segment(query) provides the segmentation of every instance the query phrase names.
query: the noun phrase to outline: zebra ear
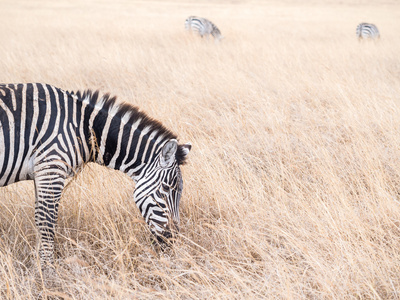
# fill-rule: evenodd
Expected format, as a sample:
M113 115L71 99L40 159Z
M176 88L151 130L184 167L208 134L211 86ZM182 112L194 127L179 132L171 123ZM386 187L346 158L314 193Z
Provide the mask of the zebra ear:
M162 167L167 167L171 165L174 161L175 159L175 155L178 148L178 143L176 139L170 139L163 147L161 153L161 162L160 162Z

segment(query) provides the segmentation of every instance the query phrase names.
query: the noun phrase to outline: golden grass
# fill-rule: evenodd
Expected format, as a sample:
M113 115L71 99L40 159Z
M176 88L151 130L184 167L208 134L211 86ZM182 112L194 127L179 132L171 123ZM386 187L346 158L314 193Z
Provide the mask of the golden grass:
M181 208L181 237L171 250L161 252L151 242L149 232L132 200L134 185L123 174L95 165L89 165L66 187L61 204L57 240L57 288L44 288L37 278L33 183L23 182L0 189L0 298L29 299L50 295L76 299L162 299L244 299L248 298L387 299L400 297L400 81L399 40L400 6L396 1L371 4L367 1L310 3L263 1L219 1L214 4L194 1L121 1L76 1L4 2L0 11L0 82L45 82L69 90L92 88L118 95L119 99L136 104L178 134L181 142L192 141L193 147L188 164L183 167L185 185ZM219 44L187 34L182 23L189 14L210 18L226 38ZM377 43L358 43L354 35L357 24L364 21L377 24L383 38Z

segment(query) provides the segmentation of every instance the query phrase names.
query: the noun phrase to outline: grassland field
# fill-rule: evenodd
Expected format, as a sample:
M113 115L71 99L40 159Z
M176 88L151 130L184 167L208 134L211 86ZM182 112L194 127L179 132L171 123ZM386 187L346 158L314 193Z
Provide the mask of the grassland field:
M400 2L394 0L370 1L355 0L345 1L177 1L76 1L4 1L0 2L0 82L45 82L67 90L98 89L138 106L178 135L181 142L192 142L193 146L188 163L183 167L184 191L181 203L181 232L177 242L168 251L161 251L152 243L149 231L133 201L134 184L123 174L91 163L69 183L62 197L57 231L57 283L55 288L47 287L37 276L38 263L34 219L34 190L32 182L21 182L0 189L0 299L37 299L49 296L67 299L400 299ZM184 32L184 20L191 15L206 17L217 25L225 38L219 43ZM355 28L362 21L378 25L382 38L377 42L357 42Z

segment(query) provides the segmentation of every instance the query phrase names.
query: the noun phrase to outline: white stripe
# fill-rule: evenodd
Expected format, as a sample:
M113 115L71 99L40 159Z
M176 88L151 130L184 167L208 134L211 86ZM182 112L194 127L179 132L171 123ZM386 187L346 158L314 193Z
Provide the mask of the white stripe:
M84 160L83 159L82 153L80 153L79 142L76 135L75 131L76 127L75 127L70 123L69 122L69 127L70 133L72 137L73 141L72 142L73 145L70 151L75 154L76 152L78 155L78 159L73 166L75 170L79 165L80 167ZM86 149L87 147L86 141L82 141L83 144ZM75 162L75 157L73 157L73 158ZM88 153L89 156L89 152L85 152Z
M108 115L107 118L106 122L102 131L100 149L100 154L102 155L98 155L97 162L99 163L103 163L103 160L102 162L105 152L105 147L106 141L108 134L110 126L110 124L113 118L112 116Z
M77 113L76 115L77 109L77 103L76 105L77 100L77 96L75 95L71 95L72 99L73 107L73 124L76 128L78 126L77 123ZM82 103L82 107L86 107L86 105L83 105L83 101ZM83 117L83 114L82 115Z
M10 87L11 85L6 86L8 87L11 95L13 110L14 112L16 109L16 98L14 89L16 86L17 85L13 85L14 87L12 88Z
M64 115L63 134L60 136L59 134L59 138L60 144L65 139L67 143L67 145L63 144L65 145L65 151L70 153L71 159L72 157L72 162L71 162L69 157L68 162L73 166L77 165L76 164L76 158L74 149L71 142L70 138L68 134L68 124L70 121L68 117L69 109L69 102L68 95L63 91L62 90L62 94L64 105Z
M150 126L146 126L141 132L137 143L135 146L136 147L134 156L132 160L125 166L124 165L124 170L125 170L135 163L137 159L139 151L143 136L147 134L149 132L150 128ZM149 142L148 140L147 143Z
M62 147L65 153L66 151L67 153L68 149L64 141L63 136L61 133L59 135L58 133L57 139L61 147L61 149Z
M81 102L81 120L80 125L79 132L81 139L85 140L81 140L84 150L86 159L90 159L89 154L90 156L90 151L86 139L83 126L84 124L83 120L86 118L85 114L85 110L87 106L88 102L82 101ZM74 128L77 128L76 118L77 112L76 101L77 103L77 96L74 95L72 100L74 104L73 116L74 122ZM78 148L79 150L79 145L77 141L76 134L72 127L71 123L70 125L70 129L75 143L76 152ZM81 157L82 159L82 153L78 153ZM78 160L79 162L79 158L78 156ZM87 98L84 99L88 100Z
M37 84L33 84L33 116L32 121L36 120L38 119L39 109L38 88L37 90ZM37 130L37 126L34 126L34 124L32 124L30 133L29 138L29 144L31 148L33 145L33 139L34 135Z

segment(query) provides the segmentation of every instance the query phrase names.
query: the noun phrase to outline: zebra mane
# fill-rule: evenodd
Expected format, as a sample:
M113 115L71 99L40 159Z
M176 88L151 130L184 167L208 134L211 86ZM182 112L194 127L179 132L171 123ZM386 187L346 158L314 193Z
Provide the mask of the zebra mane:
M111 97L109 93L104 94L99 98L99 91L92 92L89 88L89 90L73 92L66 92L76 96L78 101L89 101L89 105L96 107L107 114L110 114L114 117L121 119L121 121L132 125L140 119L140 128L144 128L149 127L151 131L157 131L157 136L163 136L163 140L177 139L177 136L168 129L160 122L150 117L144 112L140 111L138 107L126 102L118 102L116 96ZM176 154L176 159L179 165L185 164L186 156L182 145L179 145Z
M178 165L182 165L186 164L187 160L186 161L187 156L187 152L184 149L183 145L178 145L178 147L175 157L176 155L176 158Z

